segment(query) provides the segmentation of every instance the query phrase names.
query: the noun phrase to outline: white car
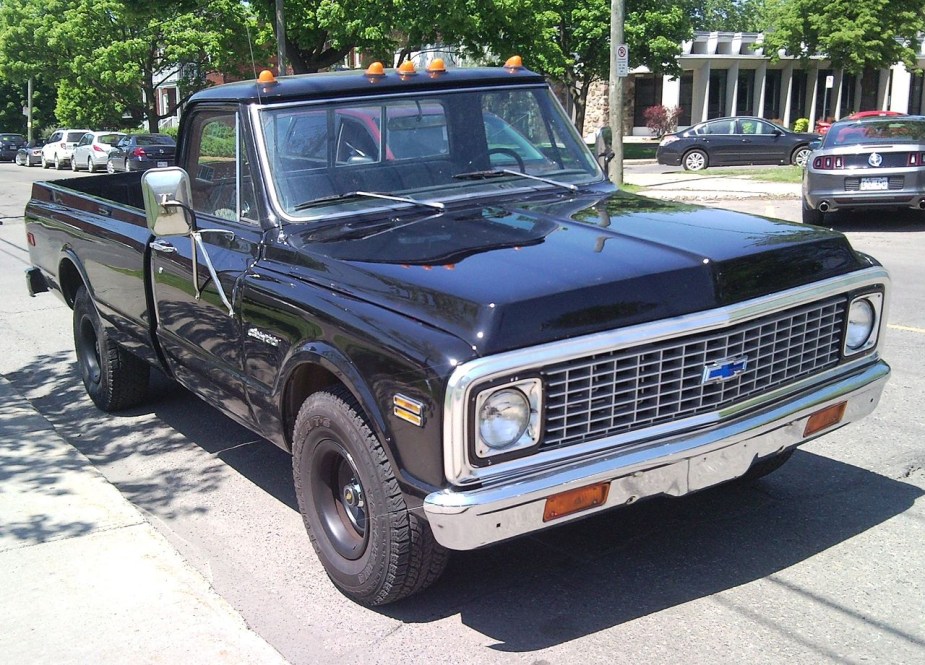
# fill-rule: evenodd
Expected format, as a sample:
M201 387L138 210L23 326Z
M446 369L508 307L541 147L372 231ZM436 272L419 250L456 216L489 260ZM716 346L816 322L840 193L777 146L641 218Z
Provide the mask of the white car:
M120 132L91 131L83 135L73 150L71 161L71 168L75 171L85 169L92 173L99 169L106 170L108 157L114 147L125 134Z
M53 133L42 150L42 167L48 169L50 165L59 170L71 162L73 149L83 136L91 130L85 129L59 129Z

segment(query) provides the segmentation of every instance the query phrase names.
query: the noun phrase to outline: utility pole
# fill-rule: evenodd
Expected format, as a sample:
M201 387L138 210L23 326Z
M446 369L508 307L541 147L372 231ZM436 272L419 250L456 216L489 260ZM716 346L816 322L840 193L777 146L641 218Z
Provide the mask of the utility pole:
M26 108L27 124L27 139L30 143L33 139L33 79L31 76L28 80L27 89L27 104Z
M287 74L286 61L285 36L284 7L284 0L276 0L276 8L275 12L277 44L277 51L278 71L281 76Z
M624 0L611 0L610 53L609 100L611 139L611 148L614 155L609 164L608 173L610 180L618 186L623 185L623 79L618 76L618 62L617 51L618 45L623 45L624 35Z

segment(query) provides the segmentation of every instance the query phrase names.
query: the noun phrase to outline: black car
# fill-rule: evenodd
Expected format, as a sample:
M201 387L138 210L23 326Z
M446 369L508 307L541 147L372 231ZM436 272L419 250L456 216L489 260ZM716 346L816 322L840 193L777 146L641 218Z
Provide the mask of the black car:
M136 134L126 136L117 143L114 150L110 152L107 163L107 171L111 173L118 171L143 171L150 168L170 166L174 164L176 143L171 136L159 134Z
M804 166L810 153L809 143L819 138L815 134L794 132L766 120L754 117L732 117L712 120L695 125L685 130L663 136L656 154L658 163L673 166L683 166L685 170L697 171L712 166L767 164L771 165L790 164Z
M23 145L17 152L15 156L15 164L23 166L37 166L42 164L42 148L46 143L47 139L35 139Z
M0 136L0 160L10 161L14 161L19 150L27 144L27 140L23 135L15 133L2 133Z

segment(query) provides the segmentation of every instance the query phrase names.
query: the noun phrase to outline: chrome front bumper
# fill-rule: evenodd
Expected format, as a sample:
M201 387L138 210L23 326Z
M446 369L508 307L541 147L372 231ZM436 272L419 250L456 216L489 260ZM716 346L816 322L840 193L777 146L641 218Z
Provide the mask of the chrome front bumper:
M841 402L847 403L842 422L820 433L825 433L866 416L875 409L891 370L884 361L879 362L829 384L736 420L674 437L602 453L471 490L443 490L426 496L423 507L437 541L449 549L468 550L518 536L657 495L680 496L742 476L755 461L815 438L820 432L807 438L803 435L806 422L813 413ZM607 500L600 506L549 522L543 522L545 500L552 495L600 482L611 482Z

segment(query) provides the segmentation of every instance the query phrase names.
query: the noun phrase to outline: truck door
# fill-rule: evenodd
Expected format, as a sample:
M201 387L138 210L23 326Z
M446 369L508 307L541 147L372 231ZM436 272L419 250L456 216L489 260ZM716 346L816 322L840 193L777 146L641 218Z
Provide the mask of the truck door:
M247 151L242 147L240 119L235 107L193 111L183 153L179 158L189 171L198 228L206 251L220 282L221 295L206 266L207 257L185 236L156 238L152 243L150 267L157 321L156 334L166 359L178 381L222 410L243 422L252 422L242 377L243 370L241 324L236 312L230 312L224 300L235 307L238 283L249 266L256 260L262 234L261 225L251 216L257 213Z

